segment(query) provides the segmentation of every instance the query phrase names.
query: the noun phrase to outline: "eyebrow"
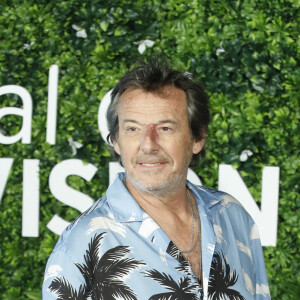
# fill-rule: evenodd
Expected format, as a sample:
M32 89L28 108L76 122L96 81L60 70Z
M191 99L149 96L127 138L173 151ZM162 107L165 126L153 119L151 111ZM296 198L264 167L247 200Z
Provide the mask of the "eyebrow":
M170 119L165 119L161 120L154 124L158 125L168 123L177 125L176 124L178 123L174 120ZM127 123L131 122L129 123L134 123L142 126L146 124L144 124L139 122L139 121L132 119L124 119L123 122L123 124Z

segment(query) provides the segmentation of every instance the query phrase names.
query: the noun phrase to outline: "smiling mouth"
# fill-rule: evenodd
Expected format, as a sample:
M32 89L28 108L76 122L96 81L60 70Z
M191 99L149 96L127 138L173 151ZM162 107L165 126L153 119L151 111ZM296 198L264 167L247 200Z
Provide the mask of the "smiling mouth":
M139 163L139 165L147 167L153 167L162 165L165 163L159 163L161 162L157 163Z

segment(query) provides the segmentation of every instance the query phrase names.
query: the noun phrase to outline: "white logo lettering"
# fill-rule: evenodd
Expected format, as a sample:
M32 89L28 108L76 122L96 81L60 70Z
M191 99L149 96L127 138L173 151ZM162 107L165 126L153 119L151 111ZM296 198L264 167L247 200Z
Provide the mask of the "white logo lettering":
M39 178L39 159L23 159L23 190L22 213L22 236L29 237L39 237L39 209L40 207L39 190L40 183Z
M0 119L6 115L17 115L23 118L22 128L16 135L7 137L0 132L0 143L5 144L11 144L15 143L21 139L23 144L29 144L31 141L31 132L32 110L32 99L28 91L24 88L20 86L14 85L8 85L0 87L0 96L6 94L15 94L19 96L22 100L23 104L23 108L9 107L5 107L0 109Z
M261 211L258 207L244 182L237 171L230 165L219 165L219 185L218 189L231 195L237 199L244 207L251 216L256 224L257 224L263 246L276 246L278 209L279 187L279 167L272 167L268 166L263 168L262 181L261 206Z
M75 190L66 184L66 180L68 176L72 175L76 175L81 177L88 181L92 179L97 170L95 166L91 164L84 164L82 160L76 159L69 159L61 162L54 167L51 172L49 178L49 186L50 190L54 197L63 203L80 211L83 212L87 209L92 205L94 201L88 196L79 191ZM51 230L55 232L60 234L62 228L58 225L62 224L66 225L65 221L57 223L58 218L61 218L56 215L54 221L53 219L47 224L48 229L51 224Z
M46 140L49 143L53 145L56 143L56 134L57 112L57 101L58 79L58 72L59 70L57 65L52 65L49 70L49 74L48 95L47 118Z

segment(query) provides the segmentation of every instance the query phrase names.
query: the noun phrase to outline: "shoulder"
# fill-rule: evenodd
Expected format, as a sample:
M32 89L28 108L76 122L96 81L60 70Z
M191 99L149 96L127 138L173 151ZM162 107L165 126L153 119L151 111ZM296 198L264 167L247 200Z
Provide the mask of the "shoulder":
M106 237L113 233L123 234L124 228L119 223L115 221L114 217L106 200L106 195L97 201L87 210L76 218L64 231L60 236L57 243L48 260L45 275L45 285L47 288L54 278L60 278L62 276L74 284L74 286L79 287L82 282L83 278L78 266L84 264L89 251L98 251L100 245L103 252L112 247L110 238L108 242Z
M91 239L95 236L95 234L107 233L109 230L114 229L115 223L113 215L111 212L106 200L106 196L104 196L98 200L88 209L77 217L63 232L60 236L55 248L54 248L53 252L59 251L68 252L72 249L71 253L76 252L84 245L88 244ZM73 249L77 249L76 251Z
M254 223L251 217L240 202L230 194L217 190L201 186L194 186L198 193L198 201L202 201L207 209L209 211L213 218L217 217L222 218L228 218L242 220L250 225Z
M209 206L218 206L231 203L239 206L242 207L241 203L235 198L229 194L215 189L209 188L203 186L199 186L193 185L193 186L198 192L204 202Z
M208 188L201 186L197 186L197 188L199 195L198 201L202 201L204 205L207 214L211 219L212 223L217 235L222 231L227 231L233 233L236 239L244 241L244 243L249 243L245 241L255 240L259 240L259 234L258 229L253 219L240 202L236 198L229 194L224 192L213 189Z

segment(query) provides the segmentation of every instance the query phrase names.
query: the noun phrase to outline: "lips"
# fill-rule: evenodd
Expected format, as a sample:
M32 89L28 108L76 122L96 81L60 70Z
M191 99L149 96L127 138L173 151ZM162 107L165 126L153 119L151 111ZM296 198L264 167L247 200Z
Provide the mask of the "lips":
M159 165L162 163L141 163L141 165L150 167Z
M162 163L161 162L157 163L139 163L140 166L145 167L155 167L164 165L166 163Z
M150 156L152 155L146 156L147 155L142 155L136 158L136 164L141 166L144 167L156 167L164 165L169 163L170 161L168 158L168 157L161 155L156 155Z
M166 164L168 162L164 160L165 161L154 161L156 162L150 161L152 162L146 161L140 161L137 163L140 167L151 168L160 167Z

